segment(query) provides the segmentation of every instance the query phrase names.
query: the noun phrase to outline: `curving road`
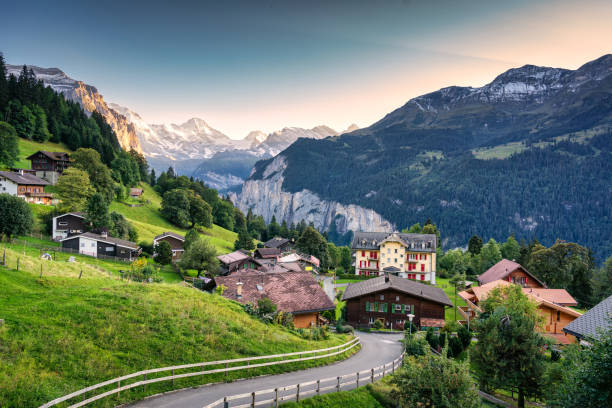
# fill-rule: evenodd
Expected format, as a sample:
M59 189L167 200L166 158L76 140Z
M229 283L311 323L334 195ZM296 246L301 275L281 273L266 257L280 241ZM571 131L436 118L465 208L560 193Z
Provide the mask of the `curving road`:
M188 389L139 401L129 405L129 407L148 407L163 408L168 407L201 408L226 396L291 385L329 377L334 377L351 374L390 362L399 357L402 352L402 345L399 341L403 335L389 334L359 333L362 346L361 350L348 359L331 365L275 375L259 377L247 380L243 380L231 383L224 383Z

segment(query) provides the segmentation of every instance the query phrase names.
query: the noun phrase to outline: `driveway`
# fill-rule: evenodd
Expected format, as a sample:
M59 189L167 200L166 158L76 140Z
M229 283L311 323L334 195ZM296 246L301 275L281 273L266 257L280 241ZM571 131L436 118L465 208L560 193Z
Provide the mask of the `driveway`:
M201 408L226 396L274 388L278 388L295 384L318 380L324 378L341 376L351 374L391 362L402 354L403 345L399 342L403 335L390 334L358 333L362 346L361 350L348 359L331 365L270 376L257 377L252 379L188 389L139 401L128 406L133 407L153 407L157 408L170 407Z

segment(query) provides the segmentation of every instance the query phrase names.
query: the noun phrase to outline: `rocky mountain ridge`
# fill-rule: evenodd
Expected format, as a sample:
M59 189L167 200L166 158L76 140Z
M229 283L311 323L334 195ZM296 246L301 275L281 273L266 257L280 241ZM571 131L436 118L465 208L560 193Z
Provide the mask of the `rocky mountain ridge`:
M102 115L115 132L121 147L125 150L129 150L133 149L143 154L135 128L125 117L115 110L110 107L104 100L102 95L98 91L96 87L71 78L58 68L44 68L28 65L27 67L32 69L37 78L57 92L61 93L68 99L80 103L84 110L90 113L96 110ZM22 66L7 64L7 73L18 76L22 69Z

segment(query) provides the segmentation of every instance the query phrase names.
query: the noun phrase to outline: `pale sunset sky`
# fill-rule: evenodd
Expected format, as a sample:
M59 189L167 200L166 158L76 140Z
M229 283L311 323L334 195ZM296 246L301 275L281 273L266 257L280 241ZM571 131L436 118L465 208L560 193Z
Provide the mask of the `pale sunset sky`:
M8 63L60 68L70 76L97 87L107 101L121 104L140 114L148 123L181 123L196 116L233 138L243 138L251 130L270 132L287 126L312 127L323 124L342 131L352 123L365 128L413 97L451 85L482 86L507 69L527 64L574 68L612 51L612 1L435 0L305 1L281 0L240 1L112 1L46 2L35 0L28 2L12 2L2 5L3 23L0 27L0 49Z

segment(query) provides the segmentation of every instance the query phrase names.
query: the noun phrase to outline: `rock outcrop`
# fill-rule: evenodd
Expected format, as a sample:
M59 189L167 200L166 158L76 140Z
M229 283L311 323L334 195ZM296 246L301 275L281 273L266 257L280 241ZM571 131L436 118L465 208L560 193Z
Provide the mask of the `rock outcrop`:
M279 222L285 220L288 224L300 222L303 218L307 223L312 222L317 229L326 230L335 222L338 233L344 234L349 231L394 231L394 226L375 211L355 205L346 205L332 201L323 200L316 194L305 189L296 193L290 193L282 190L283 173L287 166L286 159L280 154L264 170L262 180L249 179L244 183L240 194L231 196L233 202L245 213L250 209L256 214L263 216L266 222L270 222L274 215Z
M85 111L90 113L96 110L102 115L115 132L122 148L128 151L132 149L142 153L140 143L134 127L126 118L118 112L107 105L102 96L95 87L69 77L64 72L57 68L43 68L35 66L28 66L29 70L31 68L38 79L43 81L46 86L50 86L55 91L63 94L65 98L79 103ZM11 65L7 65L8 74L13 74L18 77L23 66Z

